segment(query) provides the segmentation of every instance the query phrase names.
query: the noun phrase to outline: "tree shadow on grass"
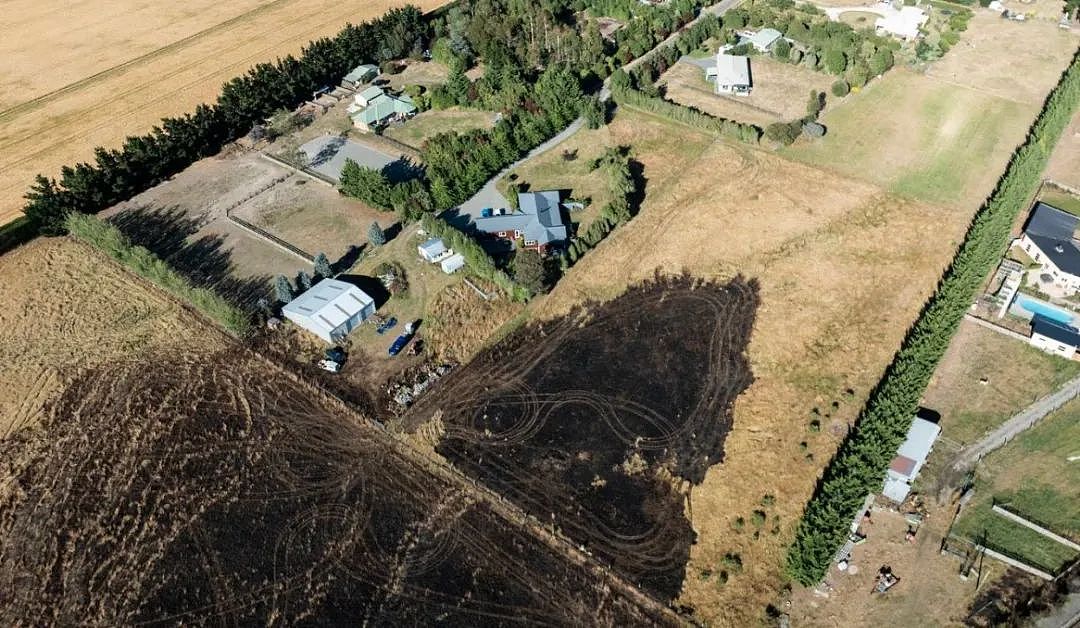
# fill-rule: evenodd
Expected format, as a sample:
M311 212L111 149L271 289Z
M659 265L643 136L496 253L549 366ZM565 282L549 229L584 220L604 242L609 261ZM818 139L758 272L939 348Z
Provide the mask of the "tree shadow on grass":
M237 306L250 311L255 310L258 300L269 295L270 275L243 277L236 277L231 249L226 248L225 238L219 234L195 236L204 223L200 218L190 216L182 209L176 206L161 208L144 205L120 213L109 220L133 243L147 249L163 260L195 286L212 290Z

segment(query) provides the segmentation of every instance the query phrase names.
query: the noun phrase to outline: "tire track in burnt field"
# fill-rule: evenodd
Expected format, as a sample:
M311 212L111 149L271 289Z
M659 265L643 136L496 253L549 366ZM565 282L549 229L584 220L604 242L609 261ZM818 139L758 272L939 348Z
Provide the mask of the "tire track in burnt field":
M525 522L512 521L452 479L432 473L390 445L372 425L344 413L272 365L239 348L207 357L155 356L155 363L112 364L79 377L52 408L38 431L0 442L0 452L13 488L0 499L0 625L46 625L99 624L331 625L604 626L671 625L670 619L633 601L529 532Z
M737 277L724 284L659 274L609 302L585 304L561 319L527 326L478 356L412 409L405 423L416 426L438 414L445 433L436 450L461 469L588 550L592 555L660 600L672 600L680 590L694 534L685 516L681 480L699 485L709 467L723 461L724 440L732 425L732 406L736 397L753 382L746 351L759 301L757 282Z

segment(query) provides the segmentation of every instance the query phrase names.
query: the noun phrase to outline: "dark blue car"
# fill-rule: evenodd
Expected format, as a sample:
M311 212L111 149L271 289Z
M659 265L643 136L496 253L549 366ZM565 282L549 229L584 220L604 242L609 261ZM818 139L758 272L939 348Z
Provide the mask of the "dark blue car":
M388 352L390 356L395 356L399 354L402 349L406 346L411 338L411 335L403 334L398 336L389 348Z
M376 333L381 335L396 325L397 321L395 317L391 317L378 326L376 330Z

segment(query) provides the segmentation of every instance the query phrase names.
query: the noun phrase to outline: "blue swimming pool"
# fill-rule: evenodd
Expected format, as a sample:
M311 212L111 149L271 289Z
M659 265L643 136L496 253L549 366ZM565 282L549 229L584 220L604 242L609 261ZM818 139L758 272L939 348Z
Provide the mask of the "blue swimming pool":
M1020 295L1017 299L1016 303L1022 308L1034 314L1039 314L1050 319L1067 324L1071 324L1076 316L1065 310L1053 306L1041 301Z

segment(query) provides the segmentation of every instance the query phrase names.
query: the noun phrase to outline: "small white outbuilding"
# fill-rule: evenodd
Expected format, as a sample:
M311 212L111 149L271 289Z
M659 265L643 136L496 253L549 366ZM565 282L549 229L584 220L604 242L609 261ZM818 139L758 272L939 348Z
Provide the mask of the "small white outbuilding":
M912 484L925 464L941 431L940 425L916 416L910 427L904 442L900 446L887 472L882 493L894 502L902 503L910 492Z
M324 279L283 307L282 312L285 317L299 326L313 333L328 343L337 342L375 313L375 302L371 297L354 285L334 279Z
M465 266L465 260L462 254L458 253L455 253L450 256L442 260L440 264L442 271L447 274L451 274Z

